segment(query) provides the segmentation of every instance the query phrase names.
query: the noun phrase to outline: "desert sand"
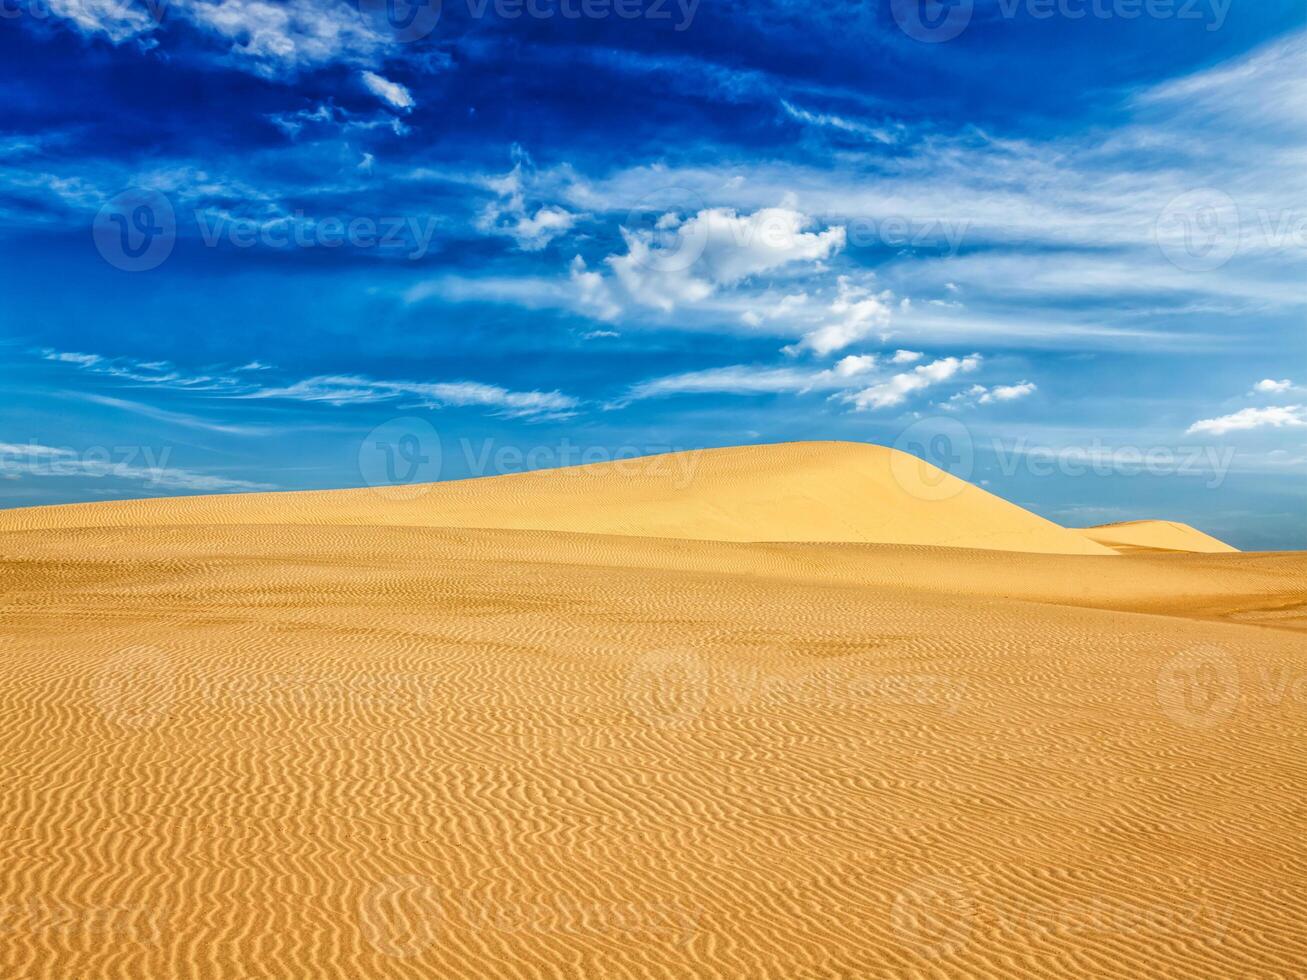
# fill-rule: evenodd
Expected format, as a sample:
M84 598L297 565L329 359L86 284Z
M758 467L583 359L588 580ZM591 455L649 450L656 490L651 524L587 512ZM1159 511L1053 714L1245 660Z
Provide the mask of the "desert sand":
M806 442L420 487L139 501L1 511L0 740L0 976L7 978L735 977L804 980L893 977L1295 977L1307 974L1307 804L1307 554L1229 552L1185 526L1065 529L886 448Z
M1122 553L1141 551L1171 551L1205 553L1230 553L1239 550L1186 524L1172 521L1143 520L1102 525L1080 530L1084 536Z

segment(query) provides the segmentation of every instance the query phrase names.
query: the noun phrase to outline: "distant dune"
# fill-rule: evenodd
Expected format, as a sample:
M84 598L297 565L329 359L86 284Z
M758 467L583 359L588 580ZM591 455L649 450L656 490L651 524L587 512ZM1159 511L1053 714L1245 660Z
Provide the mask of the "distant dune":
M1123 553L1138 551L1169 551L1199 553L1235 553L1237 549L1186 524L1160 520L1141 520L1101 525L1079 530L1085 537Z
M882 446L843 442L809 442L683 452L632 460L414 487L178 498L25 509L0 514L0 528L26 529L175 524L312 524L381 525L538 530L733 541L898 543L1044 553L1111 555L1114 550L1042 518L913 457Z
M425 487L142 501L0 511L0 977L63 980L499 978L725 978L1301 977L1307 968L1303 803L1307 790L1307 554L1179 553L1211 538L1161 521L1071 532L890 450L844 442L725 450Z

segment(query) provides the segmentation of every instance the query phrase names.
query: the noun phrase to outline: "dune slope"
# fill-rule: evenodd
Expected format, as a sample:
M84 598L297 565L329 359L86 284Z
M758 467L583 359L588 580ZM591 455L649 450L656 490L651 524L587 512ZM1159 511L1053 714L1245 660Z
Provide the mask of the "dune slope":
M23 509L0 513L0 529L227 524L383 525L540 530L730 541L823 541L900 543L1044 553L1116 555L1111 548L1059 526L913 457L885 447L858 443L814 442L685 452L586 466L411 487L179 498Z
M1236 553L1237 549L1186 524L1178 522L1158 520L1142 520L1101 525L1079 530L1088 539L1123 553L1142 551L1168 551L1202 553Z

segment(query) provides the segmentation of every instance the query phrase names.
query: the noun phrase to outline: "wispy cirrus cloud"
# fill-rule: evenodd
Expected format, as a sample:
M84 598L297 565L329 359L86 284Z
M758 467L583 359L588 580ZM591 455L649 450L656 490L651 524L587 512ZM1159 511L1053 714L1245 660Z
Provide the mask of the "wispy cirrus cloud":
M243 379L224 373L194 375L183 372L167 361L145 362L133 359L47 349L40 352L43 358L139 386L156 386L174 390L202 392L212 397L248 399L278 399L338 406L390 402L433 408L458 407L487 408L500 417L531 419L562 419L576 413L581 401L558 391L517 391L475 381L425 382L378 380L356 375L322 375L280 384L258 382L268 368L255 362L233 369L246 375ZM190 427L231 434L257 434L257 429L212 422L185 414L102 395L82 395L105 405Z
M282 387L259 388L244 394L244 398L283 399L306 402L321 402L335 406L400 401L431 408L458 407L479 407L491 409L494 414L508 418L541 418L562 419L574 415L580 404L578 400L557 391L512 391L498 386L466 381L427 383L379 380L358 376L316 376Z
M1186 434L1207 434L1219 436L1231 433L1263 429L1293 429L1307 427L1307 405L1289 405L1288 406L1250 407L1222 416L1196 421L1186 430Z

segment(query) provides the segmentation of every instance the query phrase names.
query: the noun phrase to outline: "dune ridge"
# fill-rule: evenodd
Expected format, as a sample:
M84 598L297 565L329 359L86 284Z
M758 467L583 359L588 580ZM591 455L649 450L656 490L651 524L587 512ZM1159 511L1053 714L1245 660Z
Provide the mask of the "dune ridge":
M407 487L189 497L30 508L0 513L0 529L51 529L84 526L155 526L163 524L349 524L542 530L729 541L827 541L917 544L1047 553L1113 555L1114 550L1033 514L910 455L885 447L862 443L810 442L692 451L551 470Z

